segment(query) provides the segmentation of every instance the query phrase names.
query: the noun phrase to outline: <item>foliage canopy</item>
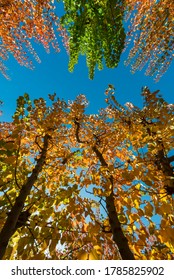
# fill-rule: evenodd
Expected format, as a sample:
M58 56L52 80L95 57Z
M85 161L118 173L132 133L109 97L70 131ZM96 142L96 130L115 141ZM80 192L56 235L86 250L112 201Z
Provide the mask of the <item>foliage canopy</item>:
M85 54L86 56L87 65L89 69L89 77L92 78L94 77L94 72L96 65L98 65L98 69L102 70L104 61L106 66L110 68L114 68L118 65L123 48L124 48L125 34L123 26L123 16L122 1L116 1L104 0L100 1L96 0L92 0L86 1L82 0L74 1L64 0L65 15L61 18L61 22L65 28L66 27L69 33L70 38L69 42L70 56L69 69L71 72L74 68L74 65L78 62L78 58L80 54Z
M105 91L107 107L95 115L89 115L84 112L87 102L85 96L81 95L74 101L65 102L57 99L55 94L49 96L51 104L47 105L43 98L37 99L32 102L27 94L18 98L16 111L11 123L1 123L0 129L0 257L6 259L173 259L174 253L173 203L174 185L173 174L174 148L173 134L174 124L174 104L169 104L156 92L151 93L147 87L143 89L142 94L144 101L144 107L140 109L129 102L122 106L115 100L113 87L111 86Z
M36 43L42 44L46 51L49 52L50 45L58 52L60 52L54 29L54 27L57 27L63 40L65 47L67 44L67 36L64 30L59 23L58 18L55 13L54 1L44 0L45 1L39 0L1 0L0 3L0 70L5 77L9 78L7 74L7 69L2 61L9 59L9 54L13 55L20 65L25 66L32 69L33 67L32 59L30 58L29 54L35 58L37 62L40 62L40 59L37 54L32 45L31 40L34 39Z
M174 39L173 32L174 34L174 2L169 0L158 0L144 1L126 0L126 4L128 12L127 14L127 18L131 17L129 28L129 31L126 38L127 42L133 42L133 46L130 51L126 64L132 63L131 64L133 74L137 69L141 70L147 63L148 65L145 75L155 76L155 80L158 81L161 77L167 70L173 59Z

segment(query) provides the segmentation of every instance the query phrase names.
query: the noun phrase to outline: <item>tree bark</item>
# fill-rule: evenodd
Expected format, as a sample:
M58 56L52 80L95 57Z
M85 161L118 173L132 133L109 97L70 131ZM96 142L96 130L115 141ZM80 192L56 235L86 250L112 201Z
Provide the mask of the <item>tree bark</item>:
M112 233L113 235L113 239L117 246L118 246L119 252L123 260L135 260L134 256L132 252L129 247L127 238L125 236L122 230L121 225L118 218L118 214L115 207L114 200L113 191L112 191L109 196L106 197L106 208L108 212L109 221L111 228ZM93 148L94 153L95 152L103 167L108 167L108 165L103 156L97 148L95 145ZM113 189L113 177L112 174L109 178L110 181Z
M0 259L2 259L4 255L9 241L12 236L15 232L17 228L16 226L20 215L23 209L25 201L30 192L33 185L36 182L38 175L41 171L45 161L48 147L48 141L50 137L47 133L44 137L44 142L43 147L41 151L40 157L37 161L37 163L31 174L28 178L26 183L23 185L21 189L18 197L17 197L15 202L9 214L8 215L7 219L0 233Z
M106 207L108 212L109 220L113 236L113 239L117 246L118 246L119 252L123 260L135 260L134 256L132 252L129 247L127 238L125 236L122 230L121 225L118 218L118 213L117 213L115 208L114 201L113 193L112 193L107 197L106 198Z
M164 184L164 188L165 188L168 195L173 195L174 193L174 175L173 168L171 164L172 160L173 162L173 157L169 157L165 156L164 149L161 147L156 155L156 159L155 163L159 171L160 169L166 177L166 180Z

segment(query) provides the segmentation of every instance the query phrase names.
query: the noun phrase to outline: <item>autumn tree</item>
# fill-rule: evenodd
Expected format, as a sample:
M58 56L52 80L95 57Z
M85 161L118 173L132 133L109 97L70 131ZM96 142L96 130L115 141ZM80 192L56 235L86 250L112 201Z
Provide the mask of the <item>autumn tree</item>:
M0 246L1 258L8 259L172 259L174 254L173 241L173 195L174 191L173 178L173 110L173 105L165 102L157 92L151 93L147 88L143 88L144 107L140 109L129 102L124 107L115 100L113 87L111 86L105 91L107 107L94 115L85 114L87 103L85 96L81 95L71 102L60 101L55 95L49 95L51 105L47 105L43 98L31 102L27 94L23 97L19 97L16 111L13 118L13 122L1 124L0 133L0 157L1 173L0 186L1 190L0 201L1 214L0 219ZM64 245L64 252L60 246Z
M9 54L13 55L20 65L33 69L32 55L38 63L40 59L32 45L33 38L36 43L42 44L48 53L51 45L58 53L60 51L57 39L55 33L54 29L57 28L63 40L65 47L67 47L68 40L67 39L67 35L65 31L60 24L57 15L55 14L55 10L54 1L43 0L36 0L38 1L30 0L1 0L0 3L0 70L3 75L8 79L7 69L3 62L9 58Z
M79 150L72 146L70 141L72 133L70 128L72 121L69 115L68 106L65 102L58 99L50 106L46 106L45 100L41 98L32 103L26 93L25 95L18 98L17 107L12 123L1 123L0 130L0 163L1 167L0 192L0 207L1 211L0 218L0 257L6 259L53 259L70 257L78 248L78 254L93 250L96 256L95 247L98 241L104 234L100 225L95 222L99 214L95 214L96 204L92 205L92 200L79 195L82 188L79 175L75 171L79 165L78 165L81 154ZM58 256L59 247L67 245L67 250L63 255ZM85 222L88 215L90 218L90 222ZM54 95L50 96L50 100L54 100ZM79 235L83 242L79 244Z
M134 254L140 256L142 252L145 253L145 258L150 259L173 259L174 242L173 233L173 197L174 191L174 158L173 154L174 150L173 141L174 117L174 105L166 102L159 93L159 91L151 93L147 87L142 89L142 94L144 101L143 108L139 109L130 102L126 103L127 109L118 104L113 94L113 89L107 90L108 97L107 101L110 111L109 113L111 118L113 111L115 120L116 132L121 124L122 133L125 133L125 142L127 149L131 150L132 155L127 158L127 166L122 175L122 180L127 179L126 187L124 186L127 197L125 200L131 205L130 214L126 215L130 223L126 231L133 234L133 239L138 241L133 246ZM156 225L154 216L158 216L160 225ZM136 236L136 229L139 228L139 236ZM125 216L126 211L123 210ZM129 241L131 235L128 236ZM124 202L121 206L124 207ZM122 224L125 224L125 219ZM148 227L144 225L148 224Z
M66 148L66 128L61 125L64 118L63 105L60 101L55 105L54 110L59 118L55 119L55 128L49 128L51 113L49 114L49 108L46 108L44 99L35 100L34 108L30 102L27 95L23 97L19 97L17 109L14 118L14 122L10 123L1 124L1 194L3 193L4 197L1 196L1 211L4 204L3 211L1 217L0 252L2 258L8 243L8 247L6 251L5 258L13 258L17 255L19 259L32 258L43 258L44 252L46 248L50 247L49 254L52 255L51 251L55 248L59 240L59 232L60 220L62 219L66 222L64 210L62 211L62 215L58 215L58 208L63 201L63 197L58 197L57 190L59 190L62 194L68 190L59 189L59 185L62 180L71 182L70 178L66 177L63 163L62 162L69 150L68 145ZM53 140L54 129L59 130L61 137ZM45 166L52 169L51 173L47 172L44 175ZM54 173L55 175L55 180L49 180L49 176ZM40 228L40 221L43 221L45 230ZM67 203L69 197L73 188L67 194L66 199ZM52 158L51 163L47 155L49 151ZM54 150L52 144L53 142L57 150L54 155ZM27 227L28 218L30 218L30 227ZM53 223L52 215L56 216ZM53 186L49 189L51 181ZM55 225L59 220L59 226ZM60 161L60 168L57 167ZM63 139L63 147L61 144ZM66 185L65 181L62 185Z
M108 219L105 222L109 227L114 240L118 247L122 259L173 259L173 200L172 195L174 194L173 173L173 167L172 162L174 161L173 152L173 133L174 123L173 112L174 106L164 101L162 97L157 95L158 92L151 93L146 87L141 94L144 98L144 106L141 110L128 102L127 104L128 109L122 106L116 101L112 87L105 92L108 96L106 100L109 106L101 111L99 115L91 116L77 115L74 120L75 126L75 133L77 142L81 144L81 149L84 148L84 154L87 160L89 168L84 177L84 185L96 184L93 190L93 194L99 197L104 204ZM83 178L83 172L80 177Z
M126 38L126 45L132 42L133 46L130 51L126 64L131 64L133 74L137 70L141 70L145 65L149 65L146 70L146 75L155 76L155 80L158 81L161 77L167 70L172 61L173 57L173 47L174 39L173 41L174 11L174 5L173 1L167 0L163 0L139 1L125 0L127 12L126 15L127 20L130 16L128 31Z

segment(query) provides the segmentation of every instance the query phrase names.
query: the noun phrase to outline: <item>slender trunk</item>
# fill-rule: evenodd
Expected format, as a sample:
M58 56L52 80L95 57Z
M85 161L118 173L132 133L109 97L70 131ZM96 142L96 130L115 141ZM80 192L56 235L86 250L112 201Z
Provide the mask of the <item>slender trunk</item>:
M48 147L48 140L50 136L46 134L44 138L44 142L40 157L37 161L37 163L31 174L28 178L26 183L23 185L21 189L18 197L17 197L15 202L9 214L8 215L7 219L0 233L0 259L2 259L4 255L9 241L12 236L16 230L18 228L16 227L18 220L19 216L23 209L25 201L30 192L33 185L36 182L38 175L41 171L44 164L46 158L46 154Z
M162 171L166 178L165 182L164 183L164 188L165 188L168 195L170 195L174 194L174 179L173 181L174 175L173 168L171 164L170 158L169 158L166 156L165 155L163 145L158 146L161 148L156 155L156 158L155 163L158 169ZM159 145L159 142L158 143Z
M109 221L111 228L113 236L113 239L118 247L120 254L123 260L135 260L134 256L132 252L129 247L127 238L125 236L122 230L121 225L118 218L118 214L115 207L114 200L113 192L112 191L110 195L106 197L106 206L108 213ZM108 165L103 156L97 148L98 147L94 146L93 149L101 163L102 166L104 167L108 167ZM112 174L109 178L113 190L113 177Z
M113 239L117 246L118 246L119 252L123 260L135 260L134 256L132 252L129 247L127 238L125 236L122 230L121 225L118 218L118 213L117 213L115 208L114 201L113 193L112 193L107 197L106 198L106 207L108 212L109 220L113 236Z

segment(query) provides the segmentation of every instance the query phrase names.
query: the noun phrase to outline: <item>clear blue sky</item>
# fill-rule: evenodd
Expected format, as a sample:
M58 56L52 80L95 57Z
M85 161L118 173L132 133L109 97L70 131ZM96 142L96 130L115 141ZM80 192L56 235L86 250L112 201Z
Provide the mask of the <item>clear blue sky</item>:
M0 74L0 98L4 103L2 108L3 114L0 120L3 121L10 121L11 117L15 110L17 97L27 92L32 99L40 97L47 98L48 94L56 92L59 97L66 100L75 98L79 94L85 94L90 102L87 113L97 113L98 109L105 106L104 98L105 99L104 92L108 84L113 84L116 89L116 96L119 102L123 104L129 101L141 107L142 103L142 99L140 94L142 86L148 86L152 91L159 89L162 94L164 99L170 103L173 103L174 99L172 94L173 90L173 82L174 64L172 64L168 70L158 83L155 83L152 77L147 77L144 75L145 69L132 75L130 72L130 67L124 66L124 61L128 54L128 50L122 55L120 63L118 67L114 69L105 69L101 71L96 70L94 80L89 80L88 75L88 70L86 66L86 62L84 57L80 57L79 62L73 73L68 73L68 56L61 46L61 53L55 53L52 48L50 54L46 53L42 46L40 46L33 44L42 62L39 64L34 61L35 69L31 70L28 69L19 65L11 55L10 58L6 63L6 65L9 69L8 73L11 77L11 81L7 80Z

